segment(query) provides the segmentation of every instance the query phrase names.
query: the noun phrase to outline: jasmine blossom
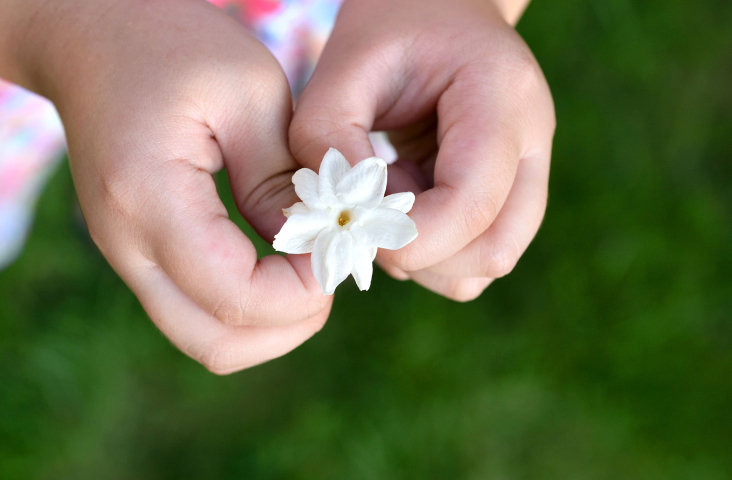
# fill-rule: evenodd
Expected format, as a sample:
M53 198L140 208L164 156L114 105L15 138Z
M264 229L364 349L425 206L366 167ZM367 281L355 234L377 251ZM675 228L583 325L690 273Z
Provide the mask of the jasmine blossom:
M273 245L276 250L287 253L298 254L312 253L311 260L312 271L324 294L330 295L340 283L352 274L360 290L369 290L373 269L372 263L379 248L396 250L405 246L418 236L414 222L405 214L411 210L415 199L414 193L408 192L384 196L387 182L387 166L383 159L375 157L367 158L352 167L338 150L331 148L324 157L318 174L307 168L300 169L292 176L296 193L301 201L282 211L289 218L275 238Z

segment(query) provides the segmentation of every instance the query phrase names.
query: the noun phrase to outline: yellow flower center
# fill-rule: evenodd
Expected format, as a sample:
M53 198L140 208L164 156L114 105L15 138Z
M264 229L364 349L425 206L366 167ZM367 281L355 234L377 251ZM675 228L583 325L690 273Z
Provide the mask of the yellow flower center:
M349 223L351 219L350 214L348 211L344 210L340 214L338 221L339 226L344 226Z

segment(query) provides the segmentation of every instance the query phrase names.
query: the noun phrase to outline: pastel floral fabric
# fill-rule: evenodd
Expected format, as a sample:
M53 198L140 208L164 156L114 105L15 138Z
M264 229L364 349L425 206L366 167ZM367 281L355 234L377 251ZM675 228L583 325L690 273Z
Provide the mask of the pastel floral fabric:
M33 210L36 200L53 168L63 156L65 145L63 127L54 107L49 101L10 83L0 80L0 269L4 268L20 253L31 224Z

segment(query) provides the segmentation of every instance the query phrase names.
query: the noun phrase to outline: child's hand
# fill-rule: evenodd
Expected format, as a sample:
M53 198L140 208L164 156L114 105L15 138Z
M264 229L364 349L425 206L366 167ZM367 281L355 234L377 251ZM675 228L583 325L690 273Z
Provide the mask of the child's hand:
M226 167L239 210L264 238L271 239L285 221L281 209L297 202L290 178L298 166L287 151L287 130L291 115L291 98L284 74L269 52L224 13L200 0L60 1L45 2L25 38L43 38L27 56L36 62L28 84L55 101L66 126L71 166L80 202L93 239L118 273L133 290L157 326L175 345L216 373L229 373L284 354L320 330L328 315L332 298L323 296L312 275L308 258L271 256L258 261L252 242L229 220L210 174Z
M374 155L366 134L372 130L388 130L400 157L389 173L389 193L408 190L419 193L410 217L416 222L420 237L400 251L380 251L381 264L391 275L405 277L404 271L418 283L453 299L468 300L480 294L493 279L509 273L540 227L546 205L550 157L555 121L552 98L540 69L530 50L503 17L515 22L521 10L520 2L503 1L498 7L488 0L346 0L314 75L298 103L290 130L291 151L302 164L315 170L328 147L340 149L351 162Z

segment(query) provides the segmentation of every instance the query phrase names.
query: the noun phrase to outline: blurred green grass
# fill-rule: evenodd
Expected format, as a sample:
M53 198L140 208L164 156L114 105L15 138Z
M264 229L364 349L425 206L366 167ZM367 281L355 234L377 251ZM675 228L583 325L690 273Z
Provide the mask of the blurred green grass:
M95 249L81 225L68 167L61 167L40 201L35 229L21 259L0 275L0 478L79 479L183 478L322 479L454 478L477 479L724 479L732 477L732 52L732 3L720 1L535 1L518 27L543 66L555 97L558 118L549 207L543 227L514 272L472 303L457 304L377 272L371 292L359 293L351 280L339 288L330 321L322 332L289 356L229 377L215 377L171 347L149 322L136 300ZM222 177L222 196L231 200Z

